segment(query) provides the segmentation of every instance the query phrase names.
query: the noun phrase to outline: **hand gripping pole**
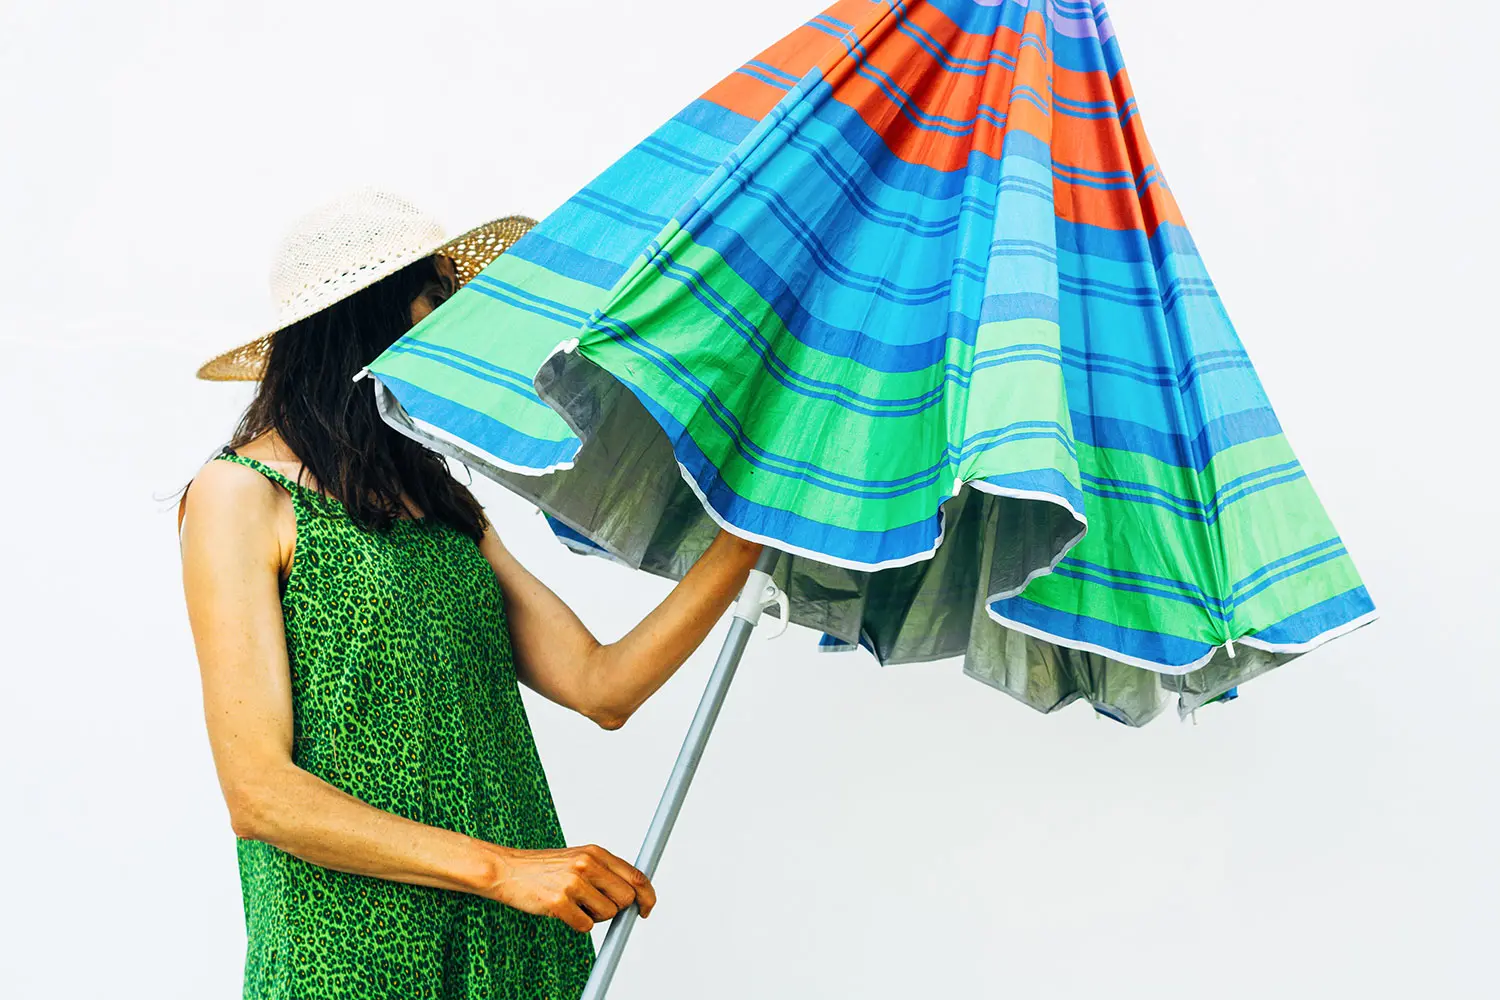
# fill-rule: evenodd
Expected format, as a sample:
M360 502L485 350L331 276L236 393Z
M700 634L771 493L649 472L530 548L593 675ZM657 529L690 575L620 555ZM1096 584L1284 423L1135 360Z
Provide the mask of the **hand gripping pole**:
M775 606L781 613L780 635L790 621L787 597L770 579L780 554L773 549L765 549L734 606L730 630L693 719L635 864L648 878L653 877L752 631L766 611ZM640 914L634 904L614 916L582 996L583 1000L604 1000L630 934Z

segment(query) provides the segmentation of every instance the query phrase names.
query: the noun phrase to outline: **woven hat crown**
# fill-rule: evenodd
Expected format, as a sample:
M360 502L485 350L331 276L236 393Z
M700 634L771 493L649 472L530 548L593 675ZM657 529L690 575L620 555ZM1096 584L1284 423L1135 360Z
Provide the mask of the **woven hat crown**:
M270 283L279 321L290 322L392 273L433 250L446 238L441 224L398 195L367 189L338 198L301 217L281 243L271 270Z

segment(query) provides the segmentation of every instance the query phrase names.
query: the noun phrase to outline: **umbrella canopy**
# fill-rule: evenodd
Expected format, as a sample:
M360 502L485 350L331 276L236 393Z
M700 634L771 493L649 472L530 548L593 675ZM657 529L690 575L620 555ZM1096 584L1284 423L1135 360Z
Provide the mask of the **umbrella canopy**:
M1374 617L1371 600L1280 427L1154 159L1103 3L1078 0L842 0L731 74L615 163L371 366L384 416L395 426L499 480L544 508L573 542L669 578L684 574L720 525L786 552L776 572L796 620L895 664L963 656L967 673L1047 712L1080 698L1130 725L1150 721L1174 695L1186 712Z

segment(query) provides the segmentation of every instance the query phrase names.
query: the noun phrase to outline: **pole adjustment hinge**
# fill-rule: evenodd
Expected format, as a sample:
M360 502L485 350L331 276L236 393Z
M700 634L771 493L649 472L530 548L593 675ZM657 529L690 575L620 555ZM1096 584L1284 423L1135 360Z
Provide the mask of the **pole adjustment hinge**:
M789 626L789 600L785 592L775 584L770 575L758 569L751 571L733 610L733 616L757 626L762 616L774 607L779 610L779 628L767 637L775 638L783 634Z

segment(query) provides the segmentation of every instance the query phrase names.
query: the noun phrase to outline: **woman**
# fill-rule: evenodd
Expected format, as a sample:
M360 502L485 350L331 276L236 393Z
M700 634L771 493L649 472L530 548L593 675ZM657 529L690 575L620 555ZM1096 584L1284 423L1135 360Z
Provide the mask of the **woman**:
M476 501L439 458L380 422L369 387L350 378L526 230L526 220L501 220L450 243L412 206L388 195L364 192L315 212L288 238L272 277L282 316L274 333L207 363L200 377L260 379L259 389L224 453L198 474L180 507L185 593L200 666L211 747L238 844L248 937L244 996L258 998L572 997L581 991L593 957L587 931L634 902L649 914L656 893L641 872L601 847L566 848L516 682L611 729L619 728L700 644L744 582L759 547L723 534L661 605L619 643L601 644L563 603L509 554Z

